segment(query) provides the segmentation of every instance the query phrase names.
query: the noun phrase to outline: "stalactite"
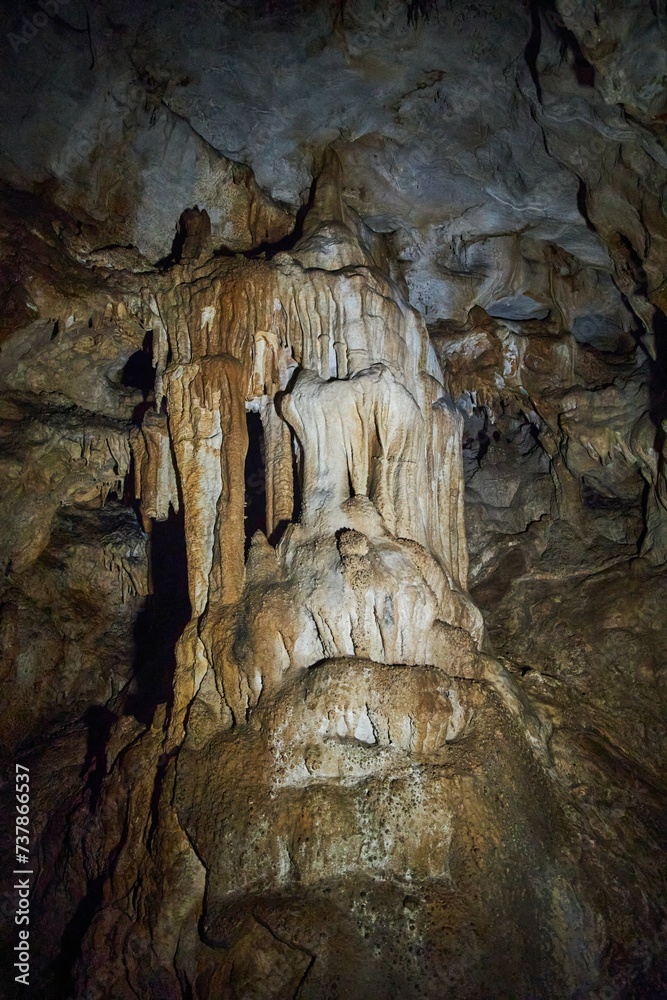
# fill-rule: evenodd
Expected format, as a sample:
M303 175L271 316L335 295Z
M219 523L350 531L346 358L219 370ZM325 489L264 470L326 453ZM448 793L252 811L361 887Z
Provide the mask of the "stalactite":
M146 514L162 517L177 497L170 460L172 448L184 511L192 624L179 646L171 742L181 739L186 710L201 682L202 661L214 670L233 716L245 718L266 689L281 683L284 669L298 671L325 657L347 656L387 663L440 664L469 676L471 652L446 629L463 630L475 647L483 641L482 619L466 593L467 557L463 516L462 420L444 392L443 379L423 322L390 279L380 272L342 217L319 223L310 220L297 247L270 260L216 259L181 263L169 288L149 298L149 313L164 322L169 348L167 353L157 321L156 370L167 399L169 446L164 416L152 411L134 442L137 482ZM272 556L258 556L265 542L254 537L246 565L244 559L244 476L248 439L245 408L260 412L264 437L267 536L278 544ZM340 215L332 170L313 218L330 202ZM293 448L299 453L301 508L296 510ZM287 655L286 667L276 672L271 661Z
M199 616L213 599L232 604L240 595L243 578L243 522L244 488L243 470L247 445L244 402L245 390L242 368L237 360L228 356L217 356L186 364L178 364L166 372L166 384L170 429L183 498L191 607L195 616Z
M135 482L135 495L141 502L141 509L143 518L162 521L167 519L170 507L178 513L179 507L178 489L171 451L171 443L167 418L164 414L149 410L144 416L141 427L134 429L130 440L134 460Z
M269 397L263 396L261 403L260 413L264 430L266 473L266 521L268 538L271 538L279 527L292 521L294 517L294 483L292 445L289 427L279 416L276 410L274 401Z

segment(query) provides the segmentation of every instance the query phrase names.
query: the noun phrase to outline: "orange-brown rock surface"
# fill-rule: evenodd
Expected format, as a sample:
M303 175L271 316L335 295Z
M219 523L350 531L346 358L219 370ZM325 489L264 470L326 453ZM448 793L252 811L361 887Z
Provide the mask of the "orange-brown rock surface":
M665 371L664 58L660 5L569 4L289 3L125 6L104 0L86 15L57 0L32 33L11 16L0 156L0 742L4 857L14 857L13 764L31 768L31 991L50 1000L296 999L637 1000L667 996L665 707L667 515ZM8 997L25 993L12 967L15 898L3 885L2 971Z

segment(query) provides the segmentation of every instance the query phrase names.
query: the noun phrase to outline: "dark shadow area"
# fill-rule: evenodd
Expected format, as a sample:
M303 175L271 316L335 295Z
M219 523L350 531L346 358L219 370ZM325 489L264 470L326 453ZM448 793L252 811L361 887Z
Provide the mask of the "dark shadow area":
M81 953L81 946L83 939L93 920L103 904L105 884L112 874L125 843L127 835L125 830L119 842L110 853L100 873L88 880L85 895L81 900L67 926L61 939L59 955L47 971L49 993L51 997L73 997L73 991L75 987L74 970Z
M525 573L527 569L524 552L518 547L509 550L499 561L496 567L478 584L471 589L471 596L481 609L491 608L499 604L509 591L514 580Z
M247 558L253 534L257 531L266 532L266 481L264 433L260 415L251 411L246 414L248 437L248 447L245 464L245 554Z
M295 524L300 522L302 503L302 493L303 489L302 482L303 477L302 462L302 454L301 447L294 433L290 427L291 435L293 478L293 493L294 499L292 521Z
M662 424L667 418L667 317L663 312L656 308L653 323L656 357L651 367L651 375L649 385L649 414L656 428L654 447L658 456L658 476L665 474L665 441L666 435Z
M636 508L636 503L614 496L605 495L599 492L594 485L587 482L585 478L581 480L580 493L583 505L585 509L596 512L608 512L619 517L629 517Z
M408 0L407 5L407 22L409 26L412 25L416 30L420 20L429 21L432 14L438 15L438 5L437 0Z
M566 58L569 52L572 69L579 85L591 88L595 86L595 68L584 56L579 43L575 35L561 23L556 26L561 40L561 57Z
M106 748L110 734L117 717L115 713L105 706L92 705L84 714L83 719L88 729L88 739L86 756L82 770L81 777L85 781L90 793L90 810L94 813L98 803L103 781L106 774Z
M46 970L46 981L39 985L46 991L40 995L52 997L70 997L75 986L74 970L81 953L81 943L103 901L103 887L116 862L122 846L122 841L108 858L103 870L96 876L88 879L85 893L65 929L62 937L58 956ZM88 732L87 752L81 774L81 780L90 795L88 805L92 817L97 810L104 780L107 774L106 747L117 716L105 706L91 706L83 716Z
M151 821L147 837L147 847L150 851L159 822L159 807L168 765L173 753L171 755L165 753L161 754L157 764L153 789L151 797L150 808Z
M292 461L293 481L293 507L291 520L282 522L277 526L271 538L272 544L277 544L289 523L298 524L301 518L303 486L302 451L300 443L292 427L289 426ZM274 398L277 413L283 420L281 409L283 398L292 392L302 368L299 364L294 370L284 390L279 391Z
M277 546L285 531L289 524L294 523L287 519L282 519L277 525L268 540L273 547Z
M539 103L542 104L542 94L537 67L537 60L541 46L542 33L539 6L536 0L530 3L531 32L527 43L524 50L524 57L534 84L537 98Z
M153 346L153 331L149 330L145 335L141 349L130 356L122 371L120 380L122 385L129 388L135 388L141 391L145 399L154 390L155 375L152 358Z
M162 522L153 522L150 544L150 557L152 592L147 599L145 608L138 616L134 629L135 657L133 668L134 685L125 707L140 720L148 724L152 718L155 707L162 703L170 704L173 696L172 687L175 664L175 645L191 616L187 582L187 563L183 512L176 514L171 510L168 519Z
M550 26L559 41L561 59L569 62L577 81L581 86L590 87L595 87L595 67L586 59L576 36L564 23L553 0L538 0L534 5L541 9L548 18Z
M597 232L589 217L587 203L587 198L588 194L587 187L583 179L579 177L579 181L577 193L577 206L580 213L586 224L587 228L593 232Z
M314 203L317 179L315 177L311 184L307 201L298 209L295 219L295 224L291 232L279 240L274 242L265 241L243 255L249 259L264 256L268 261L278 253L291 251L302 237L304 223L307 216ZM227 255L229 251L217 250L214 255Z
M188 260L194 260L203 255L210 255L212 250L210 217L205 210L200 210L196 204L194 207L185 209L180 215L170 253L156 262L155 267L159 270L165 271L175 265Z
M476 443L472 442L471 449L476 447L477 455L476 455L478 464L481 464L491 444L491 437L484 428L478 432Z
M278 253L291 250L302 237L304 221L314 202L316 179L311 184L308 200L297 210L294 226L290 233L275 242L264 241L251 249L240 252L231 250L224 246L213 248L210 221L207 213L199 210L197 206L193 209L187 209L181 214L170 253L155 263L157 269L165 271L187 259L192 258L208 250L213 257L232 257L242 255L249 259L261 257L269 260Z
M582 86L595 87L595 67L586 59L576 36L564 23L553 0L531 0L529 5L531 21L531 32L524 50L524 57L536 90L538 101L542 104L542 94L537 64L542 42L542 17L559 42L561 60L569 62L578 83Z

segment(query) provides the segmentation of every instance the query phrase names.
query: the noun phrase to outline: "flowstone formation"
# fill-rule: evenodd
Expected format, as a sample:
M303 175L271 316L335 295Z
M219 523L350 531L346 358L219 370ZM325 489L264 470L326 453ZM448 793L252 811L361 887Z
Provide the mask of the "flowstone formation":
M329 156L300 242L268 260L206 258L196 250L145 297L155 333L156 401L132 439L144 518L166 518L170 507L183 507L192 618L178 644L173 704L123 760L134 775L158 768L149 835L132 823L83 944L77 983L86 997L164 996L329 997L528 995L548 989L567 997L594 981L601 918L577 865L567 815L554 799L547 770L543 727L488 644L481 614L467 593L467 555L463 514L462 417L448 397L423 321L371 256L339 198L337 158ZM265 461L265 528L244 544L248 436L259 427L247 414L260 415Z
M170 505L179 505L175 481L181 484L192 618L179 647L172 735L175 741L196 691L210 691L217 721L222 723L220 697L230 722L243 723L262 696L272 696L297 673L334 657L369 659L379 663L436 667L469 677L479 672L482 619L467 594L467 556L463 510L462 418L444 392L442 374L422 320L345 224L335 176L340 166L332 159L304 235L292 253L279 253L269 261L219 261L185 264L176 291L155 297L157 408L165 399L168 418L151 411L135 440L137 480L147 514L166 516ZM245 466L248 449L247 412L260 414L266 484L265 531L256 532L244 557Z

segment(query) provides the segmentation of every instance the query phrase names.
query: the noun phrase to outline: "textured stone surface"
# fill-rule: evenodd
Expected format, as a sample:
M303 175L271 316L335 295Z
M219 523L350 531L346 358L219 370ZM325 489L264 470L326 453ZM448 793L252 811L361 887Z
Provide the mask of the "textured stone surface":
M659 4L320 2L81 4L72 0L25 28L34 11L9 8L0 119L0 567L0 752L9 776L16 757L32 768L34 988L45 998L488 998L655 998L667 993L664 565L667 558L665 435L664 15ZM11 983L12 895L2 897L3 980ZM3 786L3 822L12 815L11 784ZM2 844L13 854L13 830L3 827Z

